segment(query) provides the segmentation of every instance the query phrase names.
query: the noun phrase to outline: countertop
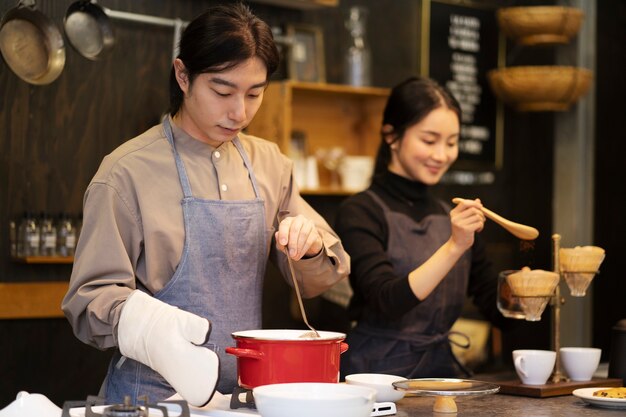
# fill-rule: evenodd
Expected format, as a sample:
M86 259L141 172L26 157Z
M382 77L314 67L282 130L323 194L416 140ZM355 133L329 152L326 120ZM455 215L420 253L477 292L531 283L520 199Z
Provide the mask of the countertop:
M474 397L455 397L458 410L456 414L434 413L432 409L434 401L434 397L407 396L396 403L397 411L396 417L421 416L448 417L478 416L483 417L553 417L626 416L626 409L616 409L604 408L589 404L574 395L565 395L542 398L503 394L496 394ZM512 380L517 377L514 372L502 372L494 374L478 374L470 379L489 381L497 384L500 381ZM593 377L607 378L608 363L601 363Z
M566 417L607 416L626 416L626 410L602 408L589 405L582 400L572 395L544 398L536 398L498 394L469 398L456 397L458 412L450 414L434 413L432 409L434 401L434 397L406 397L396 403L397 411L396 417L423 416L450 417L474 416L487 417Z

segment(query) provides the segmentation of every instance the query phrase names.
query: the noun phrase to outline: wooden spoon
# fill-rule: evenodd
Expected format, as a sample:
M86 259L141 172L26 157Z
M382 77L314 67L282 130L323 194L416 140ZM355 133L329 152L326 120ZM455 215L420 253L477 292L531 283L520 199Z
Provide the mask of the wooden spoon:
M480 208L485 216L493 221L518 238L524 240L533 240L537 238L540 232L536 228L518 223L513 222L503 217L484 207ZM461 202L462 198L453 198L451 202L458 204Z

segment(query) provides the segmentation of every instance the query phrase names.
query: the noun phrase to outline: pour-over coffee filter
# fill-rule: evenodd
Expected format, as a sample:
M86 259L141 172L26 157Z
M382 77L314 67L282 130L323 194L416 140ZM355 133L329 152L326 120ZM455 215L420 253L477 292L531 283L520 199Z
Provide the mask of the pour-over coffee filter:
M523 268L523 269L507 276L507 281L514 295L520 297L546 297L552 295L559 281L559 275L554 272L537 269L538 270L531 270L528 268Z
M573 248L561 248L559 251L559 260L560 268L572 296L581 297L586 295L586 290L590 284L598 270L605 256L605 252L602 248L594 246L578 246Z
M559 261L561 272L580 272L593 273L597 272L605 256L605 250L596 246L577 246L573 248L561 248L559 251Z

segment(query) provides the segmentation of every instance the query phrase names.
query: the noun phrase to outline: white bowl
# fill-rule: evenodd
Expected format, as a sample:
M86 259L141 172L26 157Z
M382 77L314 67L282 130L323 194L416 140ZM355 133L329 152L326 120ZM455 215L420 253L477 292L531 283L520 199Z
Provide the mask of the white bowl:
M361 373L359 374L355 374L347 375L345 379L346 383L350 384L370 387L375 389L377 393L376 398L376 402L394 402L403 398L406 392L402 391L396 390L392 384L393 382L407 380L407 378L393 375L370 373Z
M254 401L259 412L263 417L367 417L371 415L376 392L373 388L335 383L285 383L260 386L253 388Z

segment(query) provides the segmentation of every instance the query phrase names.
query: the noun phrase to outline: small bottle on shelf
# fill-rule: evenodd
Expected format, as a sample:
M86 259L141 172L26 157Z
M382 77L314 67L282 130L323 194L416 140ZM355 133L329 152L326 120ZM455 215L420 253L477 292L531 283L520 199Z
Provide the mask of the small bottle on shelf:
M40 240L40 230L36 218L32 212L25 211L20 223L18 230L18 238L17 253L18 257L39 256Z
M40 241L40 256L56 256L57 232L52 217L46 213L42 212L41 216L40 227L41 232Z
M17 226L15 221L14 220L10 220L9 225L9 232L10 252L10 256L13 258L17 257Z
M75 226L70 217L67 213L60 213L57 225L57 255L65 257L74 255L76 240L76 231Z

